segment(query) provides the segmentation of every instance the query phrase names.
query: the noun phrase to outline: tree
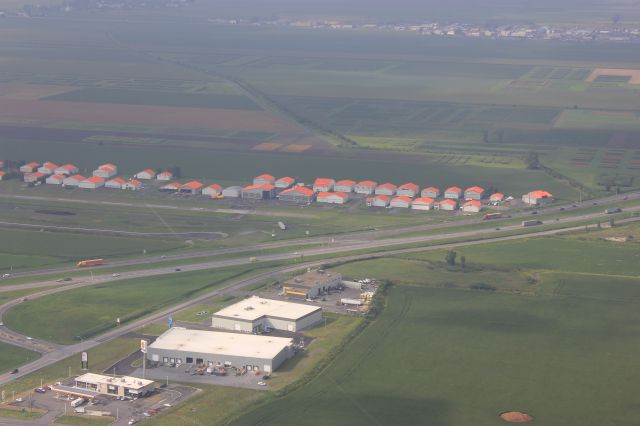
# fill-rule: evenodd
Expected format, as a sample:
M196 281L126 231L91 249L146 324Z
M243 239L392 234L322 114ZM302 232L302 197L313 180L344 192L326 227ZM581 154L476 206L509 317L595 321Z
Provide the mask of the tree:
M525 160L527 167L527 169L533 170L538 169L540 165L539 161L539 157L537 153L532 151L528 153L526 158Z
M447 264L452 266L455 265L457 253L454 251L451 250L446 252L445 260Z
M466 265L466 258L464 255L460 257L460 264L462 269L464 270Z

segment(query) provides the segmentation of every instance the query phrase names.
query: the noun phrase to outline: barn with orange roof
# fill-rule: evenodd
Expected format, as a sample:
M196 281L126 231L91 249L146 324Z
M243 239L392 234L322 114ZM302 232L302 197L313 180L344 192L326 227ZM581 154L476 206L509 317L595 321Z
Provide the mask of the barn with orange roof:
M337 204L344 204L348 201L349 197L348 193L340 192L319 192L316 199L318 203Z
M333 188L335 183L335 180L330 178L316 178L313 184L313 190L316 192L327 192L332 191Z
M396 196L390 200L389 206L391 207L398 208L408 208L410 207L412 202L412 198L407 196Z
M468 213L479 213L482 208L482 204L480 201L476 200L467 200L462 206L462 208L463 212Z
M178 192L185 194L196 195L201 193L202 189L204 186L204 184L198 181L191 181L184 184L182 184L178 190Z
M397 188L396 194L399 196L407 196L413 198L417 196L419 192L420 189L418 185L414 183L409 182L401 185Z
M267 174L266 173L255 177L253 180L253 185L258 185L267 184L274 185L275 183L275 178L273 175Z
M418 210L428 210L426 211L433 209L434 207L435 200L433 198L427 197L419 197L414 200L411 204L411 209Z
M446 189L444 193L444 198L446 199L457 200L461 198L463 194L463 190L458 187L454 186Z
M468 188L464 191L464 199L467 200L480 200L484 197L485 191L485 189L481 187L477 186L473 186Z
M373 181L367 180L363 181L361 181L355 184L354 188L354 192L360 194L370 195L373 194L377 186L377 183Z
M550 192L542 190L535 190L523 195L522 200L525 204L532 205L536 205L545 204L553 201L553 196Z
M275 186L272 184L254 184L242 188L241 195L242 199L256 200L265 199L271 199L275 197Z

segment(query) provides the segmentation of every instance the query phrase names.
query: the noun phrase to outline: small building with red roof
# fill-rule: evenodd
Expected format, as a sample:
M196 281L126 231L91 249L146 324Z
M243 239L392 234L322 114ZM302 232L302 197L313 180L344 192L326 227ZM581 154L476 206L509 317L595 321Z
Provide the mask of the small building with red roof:
M317 194L316 199L318 203L339 204L344 204L348 201L349 197L348 193L342 192L321 192Z
M23 177L24 181L24 182L29 183L40 182L44 181L46 176L44 173L40 172L33 172L31 173L25 173Z
M220 197L222 194L223 188L221 185L217 184L214 183L206 187L202 190L202 195L203 195L211 197Z
M122 186L122 189L127 190L138 190L142 189L142 182L136 179L132 179L128 181Z
M377 195L381 195L392 196L396 193L397 187L396 185L389 183L384 183L377 186L376 186L375 190L375 194Z
M490 202L494 203L498 203L504 201L505 195L501 193L493 193L495 194L491 194L489 198Z
M360 194L370 195L373 194L377 186L377 183L373 181L367 180L359 182L354 185L354 192Z
M465 202L462 206L462 208L463 212L468 213L476 213L480 212L482 208L482 204L480 201L476 200L470 200Z
M553 201L553 196L550 192L542 190L535 190L523 195L522 200L525 204L534 205L538 205L551 202Z
M38 167L40 167L40 163L36 162L30 162L20 167L19 170L22 173L33 173L37 171Z
M67 176L70 176L79 172L79 168L72 164L68 163L63 165L56 168L55 173L56 174L63 174Z
M328 192L332 191L335 183L335 180L330 178L316 178L313 184L313 190L316 192Z
M241 196L242 199L256 200L265 199L271 199L275 197L275 186L272 184L264 184L256 184L247 186L243 188L242 187Z
M258 185L267 184L274 185L275 183L275 177L269 174L260 174L262 175L256 176L253 180L253 185Z
M411 209L418 210L432 210L434 207L435 200L433 198L427 197L419 197L414 200L411 204Z
M435 204L436 208L436 209L440 210L449 211L453 211L457 209L457 201L452 199L445 199Z
M144 170L139 172L134 175L136 179L146 180L150 180L156 178L156 174L155 170L151 169L146 169Z
M169 183L164 185L159 188L160 191L169 192L177 192L182 186L182 184L178 182L171 182Z
M407 196L413 198L417 196L419 192L420 189L418 185L413 183L407 183L400 185L397 189L396 194L399 196Z
M290 187L295 183L295 179L291 177L286 176L280 178L276 180L274 186L278 189L285 189Z
M63 186L68 187L76 187L87 178L83 176L78 174L76 174L71 176L67 177L63 180Z
M336 192L347 193L347 194L353 192L356 182L352 180L346 179L342 180L338 180L334 185L334 191Z
M367 198L366 202L368 207L385 207L389 206L390 201L392 197L385 195L375 195Z
M101 177L102 178L107 179L112 177L116 175L118 170L116 165L109 163L101 165L97 168L97 169L93 171L93 176Z
M412 202L412 198L407 196L396 196L390 200L389 206L391 207L398 208L410 208Z
M0 182L2 179L3 181L6 175L6 172L2 171L0 171Z
M278 199L284 202L301 203L309 203L313 201L315 197L315 192L310 188L302 186L296 186L284 190L278 194Z
M184 184L183 184L179 187L178 192L186 194L195 195L200 194L204 185L204 184L198 181L191 181Z
M88 178L80 182L78 186L79 188L88 189L96 189L104 186L106 181L104 177L94 175L94 176Z
M124 179L117 177L109 180L105 182L105 186L106 188L119 189L123 189L123 186L127 183Z
M485 192L484 188L477 186L474 186L467 188L464 193L464 196L465 200L481 200L484 196Z
M453 186L455 187L450 187L445 190L444 194L444 198L447 199L457 200L461 198L463 194L463 190L461 188L457 187Z
M62 185L64 180L67 176L63 174L54 174L52 175L47 177L45 181L46 184L57 185Z
M440 189L436 187L430 186L431 187L424 188L421 192L421 197L433 198L434 199L438 198L440 195Z
M53 175L58 167L58 165L52 162L48 161L46 161L43 165L38 168L37 171L46 175Z
M159 173L156 175L156 179L160 181L171 181L169 180L173 179L173 173L169 171L166 171Z

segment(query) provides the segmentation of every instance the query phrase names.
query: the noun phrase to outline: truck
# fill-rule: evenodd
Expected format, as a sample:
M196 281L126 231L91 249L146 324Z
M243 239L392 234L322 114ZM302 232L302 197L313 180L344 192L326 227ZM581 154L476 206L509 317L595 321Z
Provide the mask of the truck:
M521 222L523 227L534 226L542 224L543 223L539 220L526 220Z
M488 220L500 218L502 217L502 213L488 213L483 216L483 220Z
M619 213L623 210L620 208L609 208L605 210L605 214L612 214Z
M287 228L286 224L284 222L280 221L277 224L280 229L282 230L286 230Z
M103 259L92 259L90 260L84 260L80 261L75 265L78 267L87 267L103 265L105 263Z
M71 407L76 408L74 407L78 407L81 405L85 402L85 399L80 397L80 398L75 399L70 403Z

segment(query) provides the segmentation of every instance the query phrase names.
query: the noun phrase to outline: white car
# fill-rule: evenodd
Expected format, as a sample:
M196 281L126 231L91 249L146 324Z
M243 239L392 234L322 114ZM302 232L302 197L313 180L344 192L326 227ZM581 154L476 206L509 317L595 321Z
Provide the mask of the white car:
M8 278L12 275L10 274L6 273L2 275L2 278Z
M134 419L130 419L128 422L128 425L133 425L137 423L138 422Z
M267 384L263 381L261 381L257 383L259 386L267 386Z
M25 339L30 341L34 339L33 338L28 336L24 337L27 338Z
M113 272L112 277L118 277L121 275L118 273L114 273Z

